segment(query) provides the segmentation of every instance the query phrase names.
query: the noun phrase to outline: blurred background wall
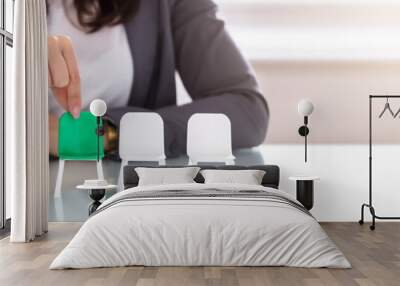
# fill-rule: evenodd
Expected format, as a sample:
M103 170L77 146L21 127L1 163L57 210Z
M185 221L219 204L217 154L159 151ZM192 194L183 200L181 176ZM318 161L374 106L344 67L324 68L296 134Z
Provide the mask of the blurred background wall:
M261 147L266 162L281 165L281 188L294 194L295 184L288 180L288 176L302 174L321 176L321 180L316 185L315 206L312 212L320 221L354 221L360 218L360 204L368 200L368 94L400 94L400 1L386 0L216 0L220 7L219 16L226 21L229 31L253 67L270 107L271 119L265 145ZM375 103L374 114L374 152L374 199L379 215L398 215L400 177L397 161L400 157L400 118L395 119L387 117L378 121L378 115L384 107L385 101ZM297 112L297 103L304 98L308 98L315 104L315 110L310 118L309 163L304 163L304 153L303 138L296 132L303 120ZM395 111L400 108L400 100L390 102ZM185 102L185 97L181 97L180 102Z
M311 118L312 134L310 141L316 143L367 143L368 135L368 94L400 94L400 1L386 0L215 0L219 7L219 16L224 19L231 34L242 51L251 62L271 110L270 128L266 139L266 143L300 143L301 139L297 134L297 126L302 121L296 110L298 101L304 98L310 99L316 106L315 112ZM374 139L379 143L391 143L400 142L400 132L395 132L400 124L400 120L386 119L373 122L376 126ZM376 103L374 114L380 114L385 102ZM395 110L400 108L400 101L391 103Z

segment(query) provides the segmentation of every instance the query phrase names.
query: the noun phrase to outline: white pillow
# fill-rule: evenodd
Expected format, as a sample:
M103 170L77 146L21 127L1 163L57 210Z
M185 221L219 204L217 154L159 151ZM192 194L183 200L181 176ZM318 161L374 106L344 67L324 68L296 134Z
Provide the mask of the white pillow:
M261 185L264 176L266 172L261 170L217 170L211 169L209 170L203 170L199 173L204 177L206 184L213 183L224 183L254 185Z
M172 184L176 184L195 183L194 180L200 169L199 167L172 168L151 168L139 167L134 169L138 175L139 179L138 186L159 185Z

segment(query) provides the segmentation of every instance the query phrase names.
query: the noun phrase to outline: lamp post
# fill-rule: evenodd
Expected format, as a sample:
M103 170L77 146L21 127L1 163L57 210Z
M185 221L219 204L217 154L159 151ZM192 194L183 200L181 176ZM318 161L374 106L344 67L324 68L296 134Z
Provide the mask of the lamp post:
M101 118L105 114L107 110L107 106L105 102L100 99L96 99L91 102L90 106L90 110L91 114L95 116L97 120L97 127L95 131L97 136L97 162L99 162L100 158L100 136L104 136L104 128L101 124L100 126Z
M310 131L308 127L308 118L312 113L314 109L314 106L311 101L307 100L303 99L305 100L301 100L298 104L298 113L304 117L304 125L300 127L298 131L300 135L304 137L305 139L305 162L307 162L307 137Z

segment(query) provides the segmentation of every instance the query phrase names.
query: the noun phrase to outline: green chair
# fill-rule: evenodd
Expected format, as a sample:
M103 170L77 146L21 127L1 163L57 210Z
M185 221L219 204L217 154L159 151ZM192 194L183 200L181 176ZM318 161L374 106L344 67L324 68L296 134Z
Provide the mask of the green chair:
M104 148L102 135L99 142L100 161L97 162L97 147L98 149L96 130L97 126L96 121L96 117L89 112L81 112L79 119L74 119L72 115L68 112L62 115L59 119L59 132L58 145L59 165L55 191L55 197L60 197L64 170L65 161L96 161L97 163L97 173L99 179L103 179L102 160L104 156Z

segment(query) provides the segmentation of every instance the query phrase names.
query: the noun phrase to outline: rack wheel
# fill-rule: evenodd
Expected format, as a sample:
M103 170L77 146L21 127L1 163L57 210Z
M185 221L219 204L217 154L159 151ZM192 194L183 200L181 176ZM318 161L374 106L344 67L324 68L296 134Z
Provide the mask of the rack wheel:
M363 226L364 222L363 220L359 220L358 222L361 226L362 224Z
M371 231L375 230L375 226L373 225L371 225L370 228Z

